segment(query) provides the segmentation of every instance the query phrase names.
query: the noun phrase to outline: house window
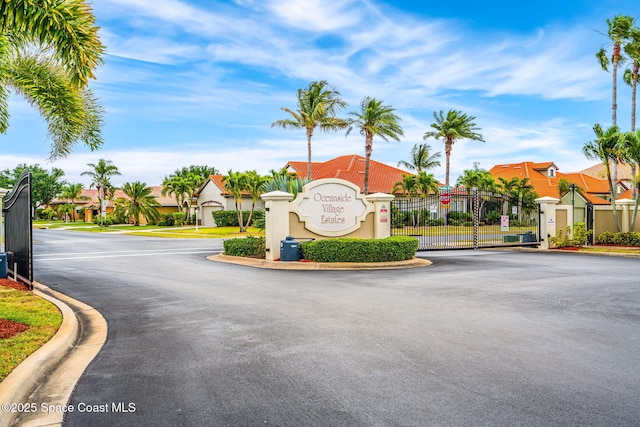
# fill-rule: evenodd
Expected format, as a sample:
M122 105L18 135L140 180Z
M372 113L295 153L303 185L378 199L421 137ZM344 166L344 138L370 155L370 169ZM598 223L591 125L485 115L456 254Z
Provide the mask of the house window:
M556 172L555 169L556 168L550 167L548 171L548 176L550 177L554 177L556 176Z

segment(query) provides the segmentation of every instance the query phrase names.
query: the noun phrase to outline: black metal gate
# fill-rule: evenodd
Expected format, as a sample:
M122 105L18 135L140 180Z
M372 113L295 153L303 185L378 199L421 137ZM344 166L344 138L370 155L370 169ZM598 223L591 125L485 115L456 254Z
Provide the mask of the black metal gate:
M511 195L475 190L468 191L464 189L453 189L448 196L432 195L426 197L398 198L391 203L392 235L403 235L415 237L419 240L419 250L468 249L509 246L539 246L539 208L533 200L523 200Z
M32 244L31 199L31 173L26 169L20 176L13 190L6 196L4 212L5 220L5 250L7 254L8 268L9 273L16 279L23 281L32 288L33 287Z

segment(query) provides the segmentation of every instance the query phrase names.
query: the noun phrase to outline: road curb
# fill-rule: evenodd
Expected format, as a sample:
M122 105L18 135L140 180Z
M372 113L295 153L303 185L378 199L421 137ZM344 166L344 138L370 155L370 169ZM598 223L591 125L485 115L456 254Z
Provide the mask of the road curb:
M311 270L367 270L390 269L396 269L422 267L428 266L433 263L428 260L420 258L415 258L404 261L369 263L341 262L330 263L312 262L290 262L272 261L261 259L232 256L222 254L218 254L206 258L213 261L229 263L261 268L283 270L296 270L300 271Z
M107 325L105 320L97 310L83 303L51 289L46 286L36 282L34 286L34 294L56 305L63 315L62 324L54 336L39 349L28 357L0 383L0 403L30 404L35 412L8 412L0 411L0 426L10 426L18 421L21 426L45 426L61 425L64 417L64 412L60 411L48 413L41 410L41 404L66 406L81 375L103 346L107 336Z

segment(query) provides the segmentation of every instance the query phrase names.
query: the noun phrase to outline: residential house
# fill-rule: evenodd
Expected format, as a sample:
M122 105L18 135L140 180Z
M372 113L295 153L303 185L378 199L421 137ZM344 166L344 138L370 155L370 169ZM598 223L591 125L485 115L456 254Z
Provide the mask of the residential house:
M225 190L223 180L223 175L210 175L208 179L204 182L195 194L198 213L198 220L200 225L212 227L216 225L212 215L215 210L236 210L235 199ZM250 210L253 202L248 193L244 193L241 208L243 210ZM258 210L264 209L264 202L260 199L256 202L255 209Z
M59 213L59 208L63 205L74 203L76 206L74 215L76 220L84 220L84 216L83 218L80 217L80 213L84 208L86 217L86 211L91 209L93 203L93 199L97 196L97 189L83 189L79 197L73 200L69 199L61 198L55 198L49 203L48 207ZM72 220L74 218L69 218Z

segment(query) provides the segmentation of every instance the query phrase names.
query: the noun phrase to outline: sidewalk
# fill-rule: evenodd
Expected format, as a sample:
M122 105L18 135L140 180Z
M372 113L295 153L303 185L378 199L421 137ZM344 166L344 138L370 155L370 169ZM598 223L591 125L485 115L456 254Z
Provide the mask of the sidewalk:
M19 365L15 370L0 383L0 402L3 406L0 412L0 427L7 427L12 425L29 426L58 426L62 424L64 413L62 409L67 405L77 382L88 365L96 356L106 341L107 335L107 323L100 313L93 308L36 282L34 286L34 294L54 303L63 314L63 322L53 338ZM16 404L12 408L4 404Z

